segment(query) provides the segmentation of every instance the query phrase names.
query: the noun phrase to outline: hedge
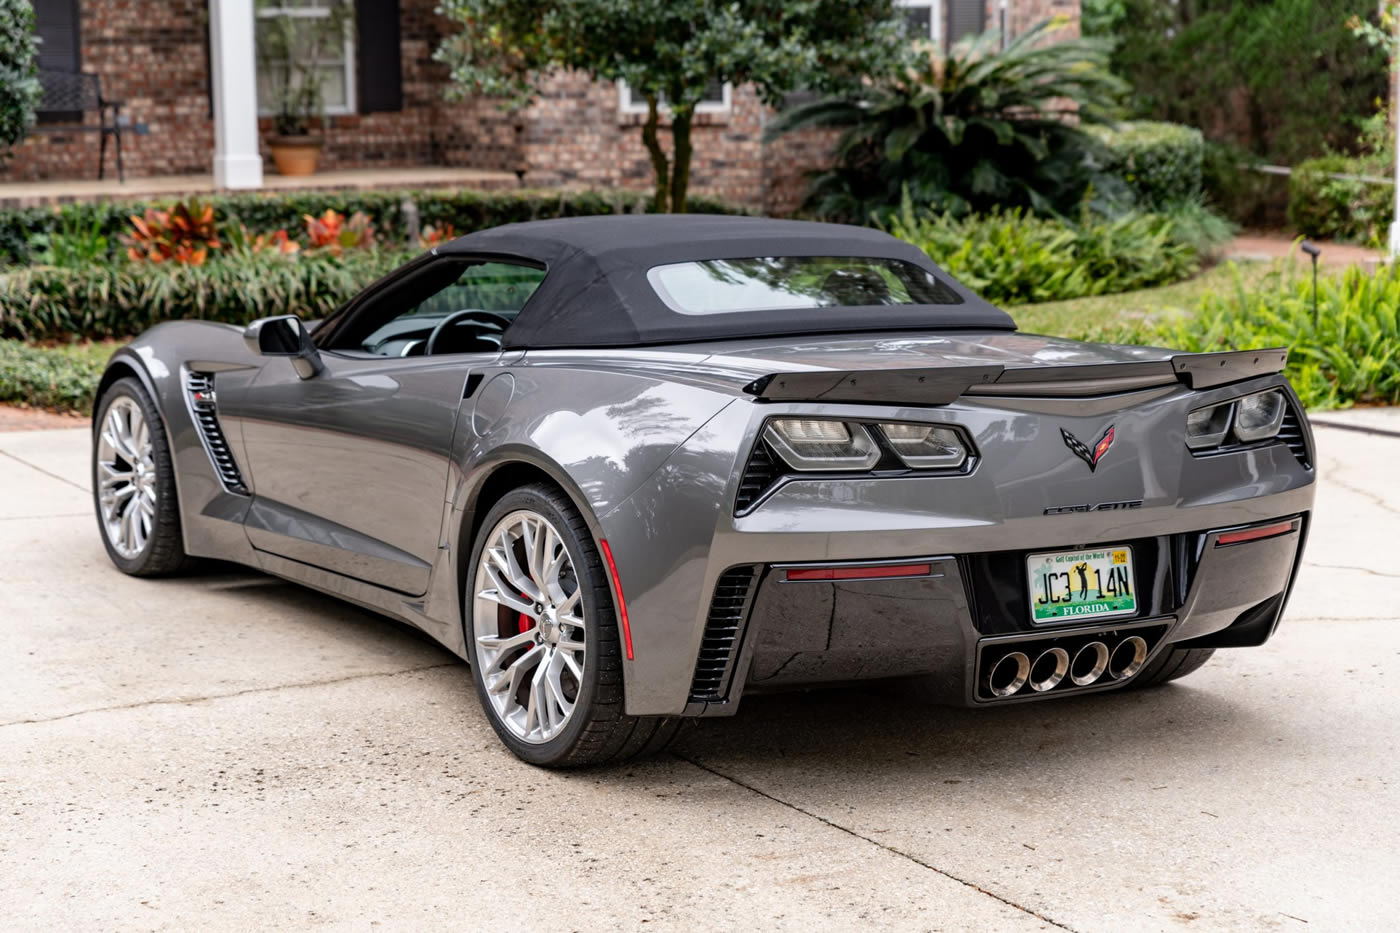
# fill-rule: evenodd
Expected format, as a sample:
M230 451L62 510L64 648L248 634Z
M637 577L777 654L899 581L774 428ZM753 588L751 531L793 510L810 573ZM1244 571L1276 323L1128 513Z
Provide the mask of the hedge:
M1333 178L1334 174L1365 176L1383 175L1385 171L1370 161L1335 155L1304 161L1295 167L1289 180L1288 222L1295 232L1303 236L1369 243L1384 241L1387 224L1391 221L1394 195L1393 183Z
M97 338L132 336L158 322L175 319L201 319L239 324L264 316L295 313L305 318L323 317L366 285L400 265L413 254L398 250L376 250L335 256L313 253L290 259L267 253L248 260L230 256L216 258L201 266L162 264L112 263L72 269L48 266L14 269L0 275L0 336L37 340L74 337Z
M1134 290L1179 281L1195 273L1200 266L1196 246L1178 239L1177 221L1171 216L1132 213L1110 221L1088 214L1078 223L1028 216L1019 210L957 218L950 215L917 214L907 199L889 232L923 250L957 279L992 302L1011 305L1069 299Z
M443 190L380 190L241 194L201 197L202 202L214 205L216 222L222 225L241 221L252 233L301 230L303 214L319 215L329 208L347 214L362 210L372 218L381 241L406 237L403 208L407 200L416 204L421 224L452 224L458 235L507 223L549 218L645 211L649 197L642 192L516 189L507 191ZM0 211L0 264L21 264L28 260L31 234L60 232L64 226L100 232L116 247L119 235L130 231L129 215L142 213L148 207L167 208L174 199L156 199L148 201L78 203L52 208L39 207ZM690 213L744 213L742 208L710 197L692 196L687 203Z
M12 402L64 411L90 409L95 391L115 345L96 344L50 347L37 347L13 340L0 340L0 402Z
M1114 127L1091 127L1087 129L1104 144L1103 170L1106 174L1120 178L1131 192L1137 205L1144 210L1159 210L1187 200L1196 200L1202 195L1202 171L1205 152L1205 143L1201 132L1195 128L1171 123L1142 121L1121 123Z

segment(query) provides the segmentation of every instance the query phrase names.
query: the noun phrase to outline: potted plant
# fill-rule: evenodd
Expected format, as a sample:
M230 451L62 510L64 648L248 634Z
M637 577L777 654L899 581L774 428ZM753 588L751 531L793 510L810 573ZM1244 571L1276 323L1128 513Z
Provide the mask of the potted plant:
M260 93L269 94L275 131L266 141L280 175L309 175L315 172L325 139L323 134L312 134L313 125L324 131L324 77L319 63L337 57L339 48L345 43L351 25L349 0L322 0L290 13L288 0L258 0L256 48L259 63Z

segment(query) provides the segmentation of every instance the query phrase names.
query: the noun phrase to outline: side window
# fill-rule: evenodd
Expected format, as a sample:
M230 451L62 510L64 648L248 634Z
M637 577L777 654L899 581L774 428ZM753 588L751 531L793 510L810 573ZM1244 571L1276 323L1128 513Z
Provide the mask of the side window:
M379 355L400 357L494 351L500 348L503 334L542 281L546 271L532 266L494 261L444 263L441 269L428 269L422 282L415 282L385 299L398 305L371 311L375 326L358 343L358 349Z

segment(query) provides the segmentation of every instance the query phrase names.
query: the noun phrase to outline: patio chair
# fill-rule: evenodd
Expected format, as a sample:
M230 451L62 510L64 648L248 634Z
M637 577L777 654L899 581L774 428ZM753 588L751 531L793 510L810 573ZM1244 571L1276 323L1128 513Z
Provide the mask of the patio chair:
M109 136L115 137L117 170L119 181L124 181L122 158L122 129L120 110L124 102L103 98L100 77L94 74L42 70L39 75L42 92L39 112L77 114L80 121L82 113L97 112L99 119L98 125L83 124L41 125L36 130L49 133L96 132L100 134L99 181L105 175L105 155Z

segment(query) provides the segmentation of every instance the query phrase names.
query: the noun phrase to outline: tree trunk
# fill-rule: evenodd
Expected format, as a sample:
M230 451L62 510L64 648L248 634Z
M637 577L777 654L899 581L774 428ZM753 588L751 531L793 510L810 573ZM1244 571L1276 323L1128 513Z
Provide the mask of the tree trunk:
M670 211L676 213L685 213L687 206L687 197L692 153L691 130L693 115L693 107L673 109L672 117L673 159L671 183Z
M658 138L659 112L658 103L655 94L647 94L648 112L646 121L643 126L642 139L650 157L654 173L655 189L653 210L658 213L664 213L670 211L670 186L671 182L667 158Z

